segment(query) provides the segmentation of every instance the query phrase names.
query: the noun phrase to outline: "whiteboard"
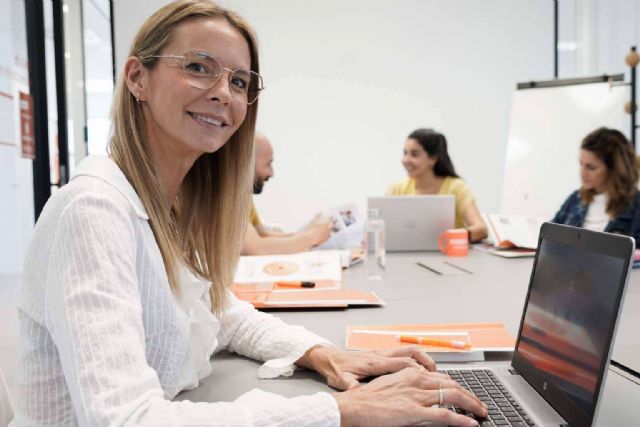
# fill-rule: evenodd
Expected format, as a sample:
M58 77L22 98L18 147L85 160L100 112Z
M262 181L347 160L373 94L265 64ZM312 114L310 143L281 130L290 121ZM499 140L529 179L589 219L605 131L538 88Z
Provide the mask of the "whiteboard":
M603 126L619 129L628 137L629 119L624 110L624 104L629 100L630 90L628 86L611 86L607 83L591 83L578 85L518 90L514 93L506 155L501 207L501 214L532 216L551 219L569 194L580 187L579 168L579 149L582 139L594 129Z

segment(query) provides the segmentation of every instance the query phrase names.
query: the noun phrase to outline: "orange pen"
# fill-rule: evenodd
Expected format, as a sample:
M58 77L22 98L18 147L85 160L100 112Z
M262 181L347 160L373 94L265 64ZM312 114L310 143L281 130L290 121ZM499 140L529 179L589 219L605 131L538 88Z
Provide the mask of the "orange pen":
M315 282L307 281L278 281L274 283L278 287L300 288L314 288L315 286Z
M459 349L469 349L471 345L464 341L454 340L440 339L427 337L417 336L401 335L399 338L401 342L442 347L454 348Z

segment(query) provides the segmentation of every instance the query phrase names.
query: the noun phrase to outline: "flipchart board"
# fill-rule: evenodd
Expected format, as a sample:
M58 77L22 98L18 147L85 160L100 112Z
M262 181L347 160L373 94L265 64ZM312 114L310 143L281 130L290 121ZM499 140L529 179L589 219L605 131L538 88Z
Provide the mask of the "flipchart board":
M629 86L623 85L611 85L605 82L541 88L519 89L514 94L506 153L501 208L501 214L531 216L551 219L568 195L580 187L579 168L579 149L582 139L591 131L602 126L618 129L629 137L629 117L624 111L624 105L630 98Z

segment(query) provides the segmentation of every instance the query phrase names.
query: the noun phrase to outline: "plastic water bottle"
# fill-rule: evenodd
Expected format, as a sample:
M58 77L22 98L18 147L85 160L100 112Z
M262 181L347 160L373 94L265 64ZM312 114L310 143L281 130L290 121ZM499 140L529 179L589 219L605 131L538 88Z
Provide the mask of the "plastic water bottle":
M384 220L380 217L378 209L368 209L368 217L364 225L364 260L367 282L381 282L385 271L385 225Z

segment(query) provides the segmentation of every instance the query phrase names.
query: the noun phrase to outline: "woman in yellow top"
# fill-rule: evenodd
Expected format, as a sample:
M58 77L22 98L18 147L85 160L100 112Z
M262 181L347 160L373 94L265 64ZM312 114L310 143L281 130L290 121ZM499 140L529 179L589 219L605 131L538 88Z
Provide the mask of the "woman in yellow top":
M405 142L402 163L406 170L409 178L393 185L387 190L387 195L454 195L456 208L455 221L455 228L466 228L469 233L470 241L478 241L484 239L487 235L487 227L481 216L476 204L475 197L466 184L457 174L447 151L447 142L444 135L431 129L417 129L410 134Z

